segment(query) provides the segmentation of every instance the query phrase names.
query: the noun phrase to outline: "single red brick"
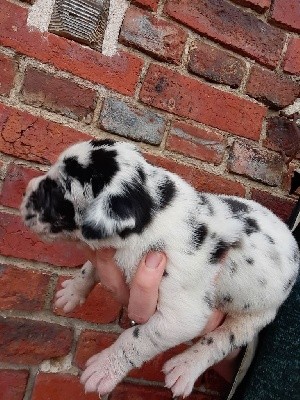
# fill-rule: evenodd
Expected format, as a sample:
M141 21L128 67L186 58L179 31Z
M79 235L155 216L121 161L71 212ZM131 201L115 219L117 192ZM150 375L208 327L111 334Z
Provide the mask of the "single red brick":
M0 104L0 149L3 153L27 160L36 161L44 164L48 164L54 162L59 154L70 145L78 141L89 140L90 136L54 122L48 121L40 117L37 117L26 112Z
M23 400L29 374L28 370L0 370L0 386L1 400Z
M279 217L283 220L287 221L296 202L288 199L278 197L271 194L267 192L256 189L252 189L251 194L251 199L255 200L275 213Z
M114 343L118 336L117 334L112 333L92 331L88 330L81 333L78 341L74 360L75 364L81 369L84 369L86 363L89 358L95 354L100 352Z
M115 321L119 317L121 310L121 306L114 298L111 293L102 286L99 283L92 291L87 298L86 302L82 305L77 307L74 311L68 313L64 313L62 309L54 309L55 314L83 320L90 322L96 323L107 324ZM70 279L70 277L60 277L59 282L58 280L57 290L61 289L61 284L63 280Z
M67 355L71 349L73 337L73 333L70 328L61 326L56 324L52 324L40 321L34 321L25 319L0 317L0 357L2 362L6 362L20 364L38 364L45 360L50 358L61 357Z
M126 383L122 383L117 386L114 390L110 396L110 400L158 400L156 399L163 400L172 400L172 395L171 391L160 387L130 384ZM206 400L211 400L210 398Z
M168 15L192 28L197 32L225 45L246 55L251 57L261 63L271 67L275 67L279 61L284 44L285 36L281 30L268 24L261 20L251 13L242 10L238 7L225 0L221 1L217 0L168 0L165 7L165 11Z
M50 275L36 271L18 268L17 267L0 265L0 310L10 310L12 309L30 311L37 311L43 309L46 295L47 287L50 279Z
M17 65L14 59L1 53L0 54L0 68L1 72L0 77L0 94L3 95L9 95L11 89L12 89L16 72L17 68Z
M280 151L285 153L287 157L296 156L295 151L299 145L299 138L295 131L293 124L291 120L285 117L281 116L275 116L268 119L266 131L266 138L264 141L264 146L276 151Z
M39 107L55 112L60 113L70 118L78 120L84 120L87 122L91 122L94 110L96 105L97 95L96 91L88 88L83 87L68 79L53 76L43 71L40 71L35 68L29 67L25 73L23 85L21 91L24 102Z
M297 32L300 32L300 4L299 0L275 0L272 6L270 18L271 20L277 23L281 26L286 27Z
M164 67L152 64L149 68L140 94L141 100L145 103L178 115L190 118L194 120L232 133L241 136L256 140L259 140L263 120L266 114L266 108L262 106L230 93L224 92L192 78L180 74Z
M267 10L271 5L271 0L233 0L234 2L243 6L251 8L261 13Z
M259 181L271 186L277 186L281 184L284 163L282 157L276 154L271 153L265 150L251 145L253 144L235 141L232 147L229 155L228 166L229 171L246 176L254 180Z
M188 65L188 69L192 72L209 80L214 82L226 84L236 89L241 84L245 71L245 63L239 59L233 56L228 52L215 47L200 41L197 41L194 48L190 52L190 59Z
M22 258L28 260L33 260L52 264L58 266L77 267L83 264L86 259L81 250L74 243L68 242L59 242L51 244L44 243L33 233L25 227L20 217L2 212L0 214L0 253L4 256Z
M32 396L32 400L63 400L67 399L86 400L99 400L99 395L95 393L91 393L85 394L83 385L80 384L79 377L72 375L67 374L49 373L39 373L36 378Z
M156 17L151 14L136 7L130 7L127 11L124 19L120 35L120 41L125 44L136 48L149 54L157 59L177 64L181 62L181 57L187 37L185 31L175 24Z
M132 0L131 2L134 4L138 5L150 10L156 11L158 7L159 0Z
M111 400L145 400L143 399L152 400L167 400L172 399L172 395L171 391L160 387L139 385L138 384L124 383L120 383L112 393L109 398ZM194 391L188 398L190 400L220 400L220 397L217 395L210 395Z
M285 76L281 76L271 71L262 68L258 66L253 66L246 88L246 93L256 99L276 108L283 108L293 103L300 93L300 85L289 78Z
M120 93L133 96L137 84L143 63L143 60L130 53L122 51L118 51L114 56L106 56L97 51L60 36L48 33L42 33L27 27L27 16L28 10L6 0L1 0L0 29L0 41L2 45L13 48L18 52L37 59L45 63L53 65L57 68L68 72L93 82L102 84Z
M181 122L175 122L172 126L166 142L166 147L168 150L175 151L179 153L205 161L211 162L216 164L220 164L223 158L226 144L223 136L215 132L194 127L194 126Z
M19 208L22 200L23 194L28 184L31 179L43 174L41 171L19 165L14 163L10 163L8 167L6 175L5 175L1 193L0 196L0 204L10 207L15 208Z
M221 194L221 193L239 196L245 196L245 189L243 185L238 182L233 181L225 178L221 176L215 175L191 166L188 166L183 164L164 157L156 156L149 154L144 154L146 158L152 163L167 169L179 175L192 185L199 191L216 193Z
M300 38L295 37L290 39L285 57L285 58L283 66L284 71L294 74L300 75Z

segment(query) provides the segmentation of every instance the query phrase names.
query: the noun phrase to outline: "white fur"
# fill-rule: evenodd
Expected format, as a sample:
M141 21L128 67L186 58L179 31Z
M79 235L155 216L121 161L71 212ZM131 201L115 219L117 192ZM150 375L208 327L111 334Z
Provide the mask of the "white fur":
M125 330L113 345L90 359L81 378L87 392L97 391L100 396L110 392L132 368L138 367L162 351L198 336L210 317L213 308L218 308L227 314L225 322L213 332L205 335L194 346L165 363L166 384L176 396L189 395L197 378L209 367L226 357L235 348L247 344L267 324L273 320L279 307L288 295L291 287L284 289L286 284L296 279L299 261L297 244L285 224L265 208L253 201L233 197L205 194L208 204L199 204L199 194L189 185L176 175L147 163L133 145L118 143L112 147L117 151L120 170L94 200L88 183L84 189L76 182L72 182L71 189L66 195L78 209L84 209L84 214L76 214L76 221L80 227L84 218L95 226L104 226L110 237L100 241L87 241L78 230L73 234L95 248L109 246L117 248L115 259L130 284L142 256L153 248L160 248L166 253L168 260L166 268L168 275L161 280L157 310L146 324ZM124 182L131 182L139 166L147 177L144 186L154 200L158 201L158 186L168 178L176 185L176 195L171 200L169 205L157 212L150 223L138 234L134 233L123 239L116 234L119 229L135 227L135 218L115 219L108 208L109 200L113 194L122 194ZM84 279L81 272L72 282L68 281L58 295L57 306L64 306L65 311L70 311L74 306L83 302L95 279L89 264L89 272ZM64 158L76 154L83 164L87 165L92 147L87 143L74 145L64 153L46 175L59 180L65 177L62 167ZM247 218L258 220L260 231L245 235L245 217L234 217L225 199L237 200L248 207ZM205 224L210 229L206 239L197 251L191 246L194 233L192 226L196 224ZM216 239L221 239L230 245L227 253L216 264L209 261L216 247ZM22 213L26 215L25 204L35 185L31 185L25 197Z

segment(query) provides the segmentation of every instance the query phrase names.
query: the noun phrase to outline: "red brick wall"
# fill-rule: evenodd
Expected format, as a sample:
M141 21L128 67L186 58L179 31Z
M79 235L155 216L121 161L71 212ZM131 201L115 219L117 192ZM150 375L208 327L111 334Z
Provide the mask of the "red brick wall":
M80 251L69 244L44 244L22 225L18 211L23 192L29 179L46 170L62 149L71 143L93 137L122 139L139 141L148 159L182 175L199 190L239 195L254 199L266 205L285 220L295 200L288 195L289 177L295 167L300 167L299 160L294 161L287 172L279 149L294 147L292 125L279 113L282 108L294 102L300 91L300 0L135 0L127 11L120 34L119 53L112 58L61 37L28 29L26 20L30 4L0 0L0 174L1 180L0 213L0 392L3 400L24 400L97 399L97 395L85 395L76 376L88 357L113 341L126 321L119 306L106 291L97 287L85 305L68 316L53 309L53 297L61 280L84 261ZM131 373L129 380L114 391L109 399L170 399L172 394L163 388L162 363L175 351L173 350ZM199 400L220 400L226 385L211 372L204 375L202 388L190 397Z

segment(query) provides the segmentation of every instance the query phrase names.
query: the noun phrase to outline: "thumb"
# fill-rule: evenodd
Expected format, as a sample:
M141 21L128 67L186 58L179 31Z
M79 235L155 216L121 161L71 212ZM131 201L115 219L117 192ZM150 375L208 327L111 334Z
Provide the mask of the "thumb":
M166 254L159 252L150 252L142 259L132 282L132 285L130 291L130 295L128 309L129 318L139 323L144 323L155 313L158 297L158 292L159 286L167 261Z

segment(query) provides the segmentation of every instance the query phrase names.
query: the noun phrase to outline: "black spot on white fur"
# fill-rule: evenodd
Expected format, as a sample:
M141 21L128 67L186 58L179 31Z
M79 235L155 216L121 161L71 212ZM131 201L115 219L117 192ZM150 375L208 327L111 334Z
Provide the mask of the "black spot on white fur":
M118 164L116 160L117 153L115 150L100 147L91 151L90 158L88 165L81 165L76 156L69 157L64 160L66 174L78 180L83 187L86 184L91 184L94 197L95 197L100 193L104 186L108 184L116 173L118 172L119 168Z
M207 213L210 215L214 215L214 210L213 206L206 195L202 194L200 194L198 195L199 203L202 213L204 209L207 209Z
M245 231L247 235L251 235L252 234L260 231L259 225L258 224L256 220L252 218L248 217L249 218L245 218Z
M158 185L157 191L158 199L158 209L161 210L167 207L171 202L175 196L176 194L176 188L175 184L172 180L167 177Z
M94 139L96 140L91 140L90 143L93 148L104 146L112 146L117 142L111 139L100 139L98 140Z
M212 252L211 251L210 262L213 263L218 263L224 257L231 246L231 245L222 240L219 240L216 244L216 245Z
M140 337L139 336L139 329L137 326L133 331L133 336L136 338Z
M248 263L247 264L251 265L254 264L254 259L250 257L249 257L244 260Z
M195 250L199 250L207 236L208 232L208 229L206 224L199 224L195 226L192 225L192 246Z
M133 233L141 233L146 226L150 223L154 207L153 199L145 188L136 180L134 180L130 183L125 183L123 186L122 194L111 196L109 203L109 208L114 218L118 218L122 220L133 218L135 222L134 228L127 228L120 232L117 232L120 237L124 238Z
M238 215L246 213L249 211L249 207L246 204L239 200L233 198L227 197L229 198L226 197L222 198L222 201L226 203L230 209L233 215Z

